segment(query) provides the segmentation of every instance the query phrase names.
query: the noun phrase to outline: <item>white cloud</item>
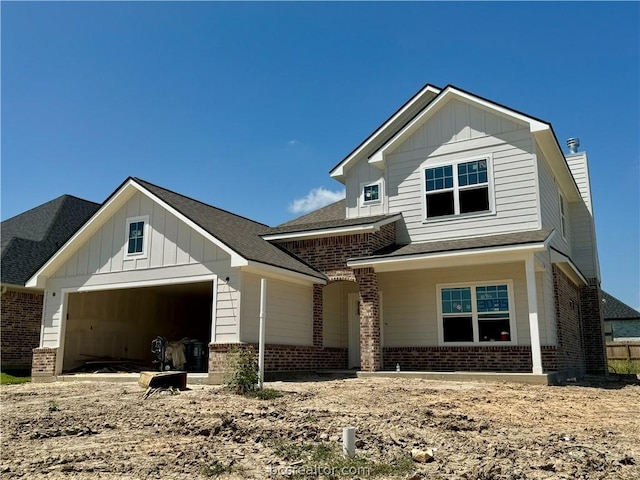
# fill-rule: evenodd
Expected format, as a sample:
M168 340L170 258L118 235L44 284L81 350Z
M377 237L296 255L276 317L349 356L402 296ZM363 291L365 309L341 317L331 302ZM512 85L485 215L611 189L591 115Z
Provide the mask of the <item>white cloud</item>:
M307 213L342 199L345 197L345 189L334 191L328 190L323 187L319 187L311 190L305 197L294 200L289 206L289 211L296 213Z
M288 146L295 146L300 144L301 142L299 140L293 139L291 141L290 139L287 143Z

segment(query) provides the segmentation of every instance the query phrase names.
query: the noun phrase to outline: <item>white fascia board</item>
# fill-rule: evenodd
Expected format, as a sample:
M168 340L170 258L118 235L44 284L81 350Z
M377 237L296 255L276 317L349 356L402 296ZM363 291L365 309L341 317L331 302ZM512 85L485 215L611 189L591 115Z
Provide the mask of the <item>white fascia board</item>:
M61 292L73 293L76 292L86 292L114 290L130 289L183 284L208 282L217 278L217 274L202 275L187 277L171 278L157 279L141 280L126 282L113 283L106 285L85 285L73 287L65 287L61 288Z
M500 115L512 118L517 121L528 124L529 128L532 133L549 130L551 129L550 125L496 104L459 90L453 87L447 87L417 116L384 145L370 156L372 163L384 162L384 156L390 153L397 147L410 135L431 116L438 111L451 96L457 97L468 103L472 103L495 112Z
M35 294L44 292L44 288L39 288L29 287L29 288L24 285L5 283L0 283L0 291L4 294L8 290L27 292Z
M374 231L378 231L381 226L394 222L402 218L400 214L399 214L390 218L384 219L374 223L362 225L341 227L327 229L277 234L261 236L263 239L268 241L277 240L290 240L307 239L320 238L332 236L346 235L364 233Z
M570 258L554 249L551 249L551 261L553 264L557 264L560 269L576 283L581 282L585 285L588 285L588 281L586 279L577 267Z
M347 262L348 267L373 267L377 272L439 267L501 263L524 260L527 254L547 250L547 241L543 242L502 247L494 247L464 251L443 252L422 254L416 254L399 257L362 259Z
M243 272L259 275L265 275L272 278L277 278L289 282L307 285L312 284L326 284L327 282L320 278L289 270L283 268L254 261L249 261L247 266L242 267L240 270Z
M132 187L136 187L134 181L130 178L126 183L121 186L98 210L46 263L25 283L25 287L33 287L44 288L44 279L56 271L73 253L72 249L74 245L87 239L99 229L104 222L101 221L104 217L114 213L133 195L133 191Z
M404 113L423 97L425 93L430 92L436 95L440 94L441 90L431 85L426 85L421 91L414 95L414 100L408 103L392 117L380 127L376 130L381 133L400 117ZM336 167L330 172L330 177L337 179L344 177L345 173L344 171L345 167L361 154L374 140L378 135L373 135L346 158Z

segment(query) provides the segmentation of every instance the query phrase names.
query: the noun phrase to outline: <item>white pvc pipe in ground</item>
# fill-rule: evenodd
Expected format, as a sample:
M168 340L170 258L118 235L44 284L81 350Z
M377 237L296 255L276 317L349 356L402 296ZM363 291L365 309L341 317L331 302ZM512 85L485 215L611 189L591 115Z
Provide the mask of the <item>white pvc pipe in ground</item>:
M348 426L343 428L343 455L350 457L355 457L355 427Z

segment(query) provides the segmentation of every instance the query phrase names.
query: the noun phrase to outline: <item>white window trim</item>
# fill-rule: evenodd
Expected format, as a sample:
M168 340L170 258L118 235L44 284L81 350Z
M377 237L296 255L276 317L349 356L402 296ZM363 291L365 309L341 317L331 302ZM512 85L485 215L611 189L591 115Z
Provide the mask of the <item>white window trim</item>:
M437 322L438 330L438 342L439 346L512 346L517 345L516 313L515 309L513 280L497 280L440 284L436 285ZM502 285L507 284L509 308L510 341L480 341L479 336L478 317L475 288L479 286L496 285ZM472 298L472 312L473 342L445 342L444 337L442 304L442 299L441 290L444 288L454 288L457 287L467 287L471 288Z
M560 226L561 233L563 240L568 241L569 234L568 215L568 205L566 199L562 193L560 189L558 189L559 214Z
M486 154L458 159L434 162L427 161L422 164L420 169L421 175L422 215L423 223L431 223L478 217L495 215L495 197L493 169L493 154ZM453 174L454 186L450 189L443 189L438 191L454 191L454 212L459 212L460 208L458 190L459 192L457 169L458 164L470 162L479 160L487 160L487 176L489 207L489 211L467 213L465 214L455 213L451 215L428 218L426 199L427 194L426 187L426 170L436 167L452 165L453 169ZM466 186L461 189L473 188L476 186Z
M382 204L384 196L384 183L382 177L376 181L370 182L365 182L360 184L360 193L359 197L361 206L365 206L376 205ZM379 190L379 197L377 200L365 201L364 196L364 188L368 186L373 186L378 184Z
M125 230L125 236L124 255L125 259L142 259L147 258L148 254L149 234L149 214L144 216L130 217L126 219ZM132 223L140 222L144 222L143 233L143 245L142 252L136 253L128 253L129 235L129 228Z

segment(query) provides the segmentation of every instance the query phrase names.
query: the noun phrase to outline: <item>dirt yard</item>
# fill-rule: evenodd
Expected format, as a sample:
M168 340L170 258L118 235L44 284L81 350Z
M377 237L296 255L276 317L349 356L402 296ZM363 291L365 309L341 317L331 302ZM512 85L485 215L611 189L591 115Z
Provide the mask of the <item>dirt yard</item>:
M275 478L352 478L461 479L640 479L640 385L612 383L587 386L548 387L501 383L461 383L398 379L348 379L320 381L268 383L267 387L283 392L281 397L269 400L237 396L218 387L198 386L178 394L167 393L142 399L144 390L135 383L73 383L9 385L1 387L2 478ZM341 454L342 427L356 426L357 453L355 459L345 460ZM410 452L414 449L432 450L434 459L426 464L413 461Z

